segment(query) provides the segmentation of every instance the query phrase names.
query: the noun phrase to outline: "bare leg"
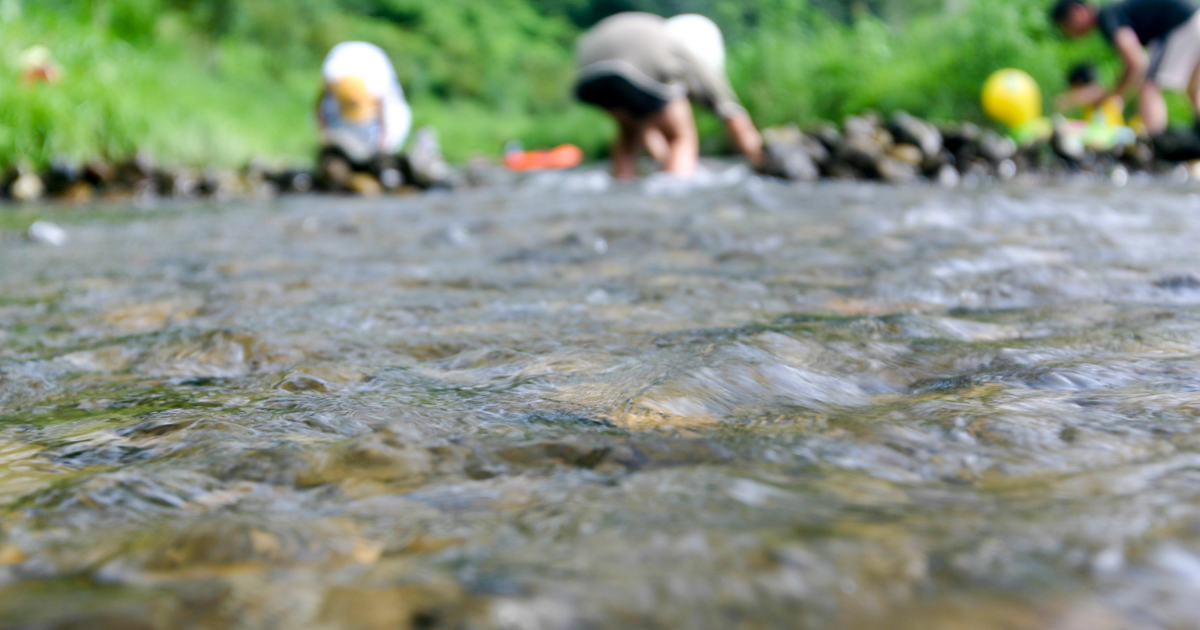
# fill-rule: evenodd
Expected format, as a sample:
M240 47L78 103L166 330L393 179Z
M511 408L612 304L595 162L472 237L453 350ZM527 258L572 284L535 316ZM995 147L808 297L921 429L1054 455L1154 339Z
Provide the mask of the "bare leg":
M612 148L611 157L613 168L613 176L618 179L633 179L638 175L637 160L641 143L642 125L624 112L610 109L610 113L618 123L619 131Z
M652 158L661 164L665 164L669 158L670 146L660 130L652 126L647 126L643 132L643 145Z
M761 135L748 115L743 114L724 120L725 127L736 148L748 159L755 168L761 167L764 161L763 140Z
M1139 91L1139 110L1148 134L1154 136L1162 133L1168 128L1167 107L1161 91L1157 84L1152 81L1145 81Z
M699 143L698 134L691 105L686 96L671 101L664 109L647 121L649 126L665 139L668 149L668 153L662 165L667 173L682 177L690 177L697 171L699 156Z

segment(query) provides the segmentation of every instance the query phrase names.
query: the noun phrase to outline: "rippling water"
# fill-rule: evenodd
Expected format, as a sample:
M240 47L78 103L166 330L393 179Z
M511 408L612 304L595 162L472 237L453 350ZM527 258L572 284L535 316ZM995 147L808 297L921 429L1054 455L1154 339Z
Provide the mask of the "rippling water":
M1200 197L1183 185L1138 180L1123 188L1087 181L949 191L842 184L790 187L729 172L694 190L660 180L615 189L598 173L548 176L480 192L368 201L300 197L271 204L159 208L110 220L49 214L68 223L72 243L57 250L5 235L0 244L0 628L480 629L697 628L1096 630L1200 628Z

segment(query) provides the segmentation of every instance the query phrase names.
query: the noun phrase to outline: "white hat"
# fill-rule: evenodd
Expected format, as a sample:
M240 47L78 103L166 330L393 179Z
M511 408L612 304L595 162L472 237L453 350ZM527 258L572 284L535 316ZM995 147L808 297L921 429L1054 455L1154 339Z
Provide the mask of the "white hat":
M718 72L724 75L726 63L726 51L724 39L721 30L711 19L699 14L683 14L667 20L666 28L670 38L683 47L696 58Z

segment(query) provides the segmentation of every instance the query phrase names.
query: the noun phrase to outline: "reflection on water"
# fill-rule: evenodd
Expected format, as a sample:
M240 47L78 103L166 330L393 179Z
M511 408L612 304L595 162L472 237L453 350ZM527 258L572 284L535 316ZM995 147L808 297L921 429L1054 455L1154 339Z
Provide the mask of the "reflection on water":
M728 172L691 191L659 181L618 187L595 173L546 178L484 192L372 201L304 198L267 206L158 210L131 221L73 224L70 247L55 249L6 238L0 257L0 583L0 628L498 628L747 628L1052 629L1200 628L1200 257L1200 198L1173 184L1026 186L964 191L848 185L789 187Z

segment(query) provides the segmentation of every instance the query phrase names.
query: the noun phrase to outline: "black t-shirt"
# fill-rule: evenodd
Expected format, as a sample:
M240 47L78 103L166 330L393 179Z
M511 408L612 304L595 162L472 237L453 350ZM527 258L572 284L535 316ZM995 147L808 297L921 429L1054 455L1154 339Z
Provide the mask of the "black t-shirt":
M1191 19L1198 9L1186 0L1126 0L1101 7L1099 11L1098 25L1105 38L1112 42L1117 31L1122 27L1131 27L1143 45L1148 45L1165 39L1171 32Z

